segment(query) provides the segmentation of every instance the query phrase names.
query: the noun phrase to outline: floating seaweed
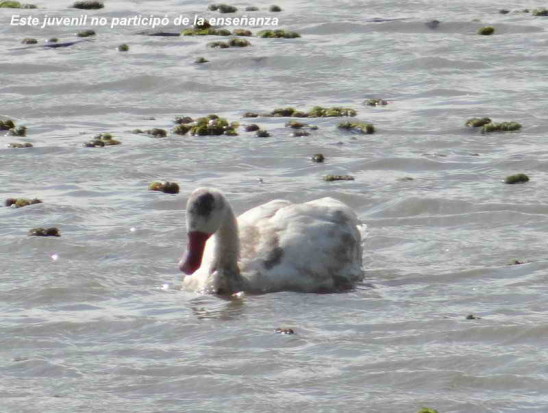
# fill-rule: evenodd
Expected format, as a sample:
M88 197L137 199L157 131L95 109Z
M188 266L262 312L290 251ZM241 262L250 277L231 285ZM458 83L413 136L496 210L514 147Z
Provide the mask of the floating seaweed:
M254 6L247 6L245 9L245 11L258 11L259 9L258 7Z
M199 57L197 58L196 59L194 63L199 64L207 63L210 61L203 57Z
M22 137L26 136L27 128L26 126L19 126L12 128L8 131L11 136L15 136Z
M295 334L295 331L291 328L276 328L275 331L275 333L285 335L291 335Z
M37 44L38 42L38 40L34 38L25 38L20 42L23 44Z
M287 31L282 29L278 29L276 30L265 30L258 32L258 36L262 38L284 38L289 39L302 37L299 33L291 31Z
M78 1L73 4L73 8L90 10L91 9L100 9L104 8L104 6L103 2L99 1L90 0L87 0L83 1Z
M511 121L512 122L507 122L495 123L493 122L485 124L481 129L482 133L499 132L516 131L521 129L522 125L517 122Z
M173 194L178 194L180 189L178 184L174 182L164 181L165 182L154 181L156 182L152 182L149 186L148 189L154 191L160 191L166 193Z
M262 138L270 137L272 135L266 130L260 129L256 132L256 136Z
M175 119L175 123L178 124L189 124L194 122L194 119L188 116L183 116L181 117L176 117Z
M231 38L228 43L230 47L246 47L251 46L251 44L247 39L237 38Z
M350 108L338 107L325 108L319 106L315 106L308 112L300 111L292 107L278 108L267 114L264 116L281 117L297 117L301 118L310 117L352 117L357 115L356 111Z
M218 48L222 49L229 48L230 46L227 42L217 41L213 42L211 42L206 45L209 47L214 48Z
M340 122L337 127L340 129L346 130L363 134L371 134L375 133L375 128L373 124L364 122Z
M9 119L8 119L4 121L0 120L0 130L9 130L16 127L14 126L16 126L13 120Z
M323 163L325 160L325 158L323 154L319 153L318 154L314 154L311 158L312 162L319 163Z
M242 117L247 118L255 118L259 116L259 114L254 112L247 112L243 114Z
M423 408L417 413L439 413L436 409L428 408Z
M9 198L5 201L5 205L8 207L13 207L18 208L31 205L36 204L42 203L42 201L36 198L32 199L22 198Z
M23 148L29 148L34 146L30 143L11 143L7 146L10 148L18 149Z
M548 16L548 9L544 8L538 8L540 9L535 9L532 11L532 15L535 16Z
M181 135L185 135L190 132L191 135L204 136L212 135L215 136L221 135L236 136L237 134L236 130L240 125L236 122L229 123L226 119L214 114L211 114L205 117L199 118L195 121L187 117L177 117L175 121L178 125L173 129L173 133Z
M300 137L309 136L310 134L311 133L305 130L296 130L290 134L292 135L290 136L295 137Z
M129 46L126 44L122 44L117 47L117 50L121 52L125 52L129 51Z
M230 30L224 29L217 29L212 27L210 23L206 19L201 23L195 24L192 28L186 29L180 33L184 36L204 36L209 35L224 36L228 36L232 34Z
M156 138L162 138L167 136L167 131L164 129L157 128L153 128L145 131L143 132L145 133L152 136Z
M377 98L371 98L373 99L369 99L364 102L366 106L383 106L388 105L388 102L386 100Z
M96 135L93 139L85 143L84 144L85 147L100 147L117 145L121 144L121 142L113 138L113 136L109 133L103 133Z
M308 114L309 117L353 117L357 115L357 113L354 109L342 107L336 107L326 108L319 106L315 106Z
M269 11L272 12L280 12L282 11L281 7L280 7L276 5L273 5L269 7Z
M513 184L524 183L529 181L529 177L525 174L521 173L519 174L511 175L505 178L505 183L508 184Z
M473 128L481 127L492 122L490 118L485 117L483 118L472 118L467 120L465 126L470 127L475 127Z
M91 37L96 35L96 33L94 30L88 29L87 30L83 30L76 33L77 37L88 38L86 37Z
M36 9L37 7L36 5L32 4L23 4L17 1L0 1L0 8L4 8L25 9Z
M233 35L240 36L244 36L248 37L253 35L251 31L246 29L234 29L232 32Z
M352 176L350 175L327 175L323 177L323 180L327 182L338 181L348 181L356 179Z
M256 124L249 124L251 125L246 125L244 129L245 129L246 132L254 132L259 130L261 128Z
M208 6L208 9L212 11L218 11L221 13L233 13L237 12L237 7L229 5L222 3L224 4L212 4Z
M34 228L29 231L29 235L32 236L38 236L47 237L49 236L60 237L61 235L58 228L54 227L47 228L37 227L39 228Z
M479 35L491 35L495 33L495 28L492 26L487 26L479 29L478 32Z

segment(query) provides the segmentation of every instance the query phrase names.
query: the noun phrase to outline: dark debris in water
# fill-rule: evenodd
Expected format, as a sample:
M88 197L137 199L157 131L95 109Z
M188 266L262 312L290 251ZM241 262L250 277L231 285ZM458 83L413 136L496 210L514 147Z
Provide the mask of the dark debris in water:
M291 335L295 334L295 331L291 328L276 328L275 331L278 334L287 335Z
M32 236L51 237L49 236L59 237L61 236L58 228L54 227L47 228L37 227L39 228L34 228L29 231L29 235Z
M5 206L9 207L18 208L24 207L30 205L42 203L42 201L36 198L32 199L22 198L8 198L5 202Z
M174 182L164 181L165 182L154 181L156 182L152 182L149 186L148 189L154 191L158 191L171 194L178 194L180 189L178 184Z

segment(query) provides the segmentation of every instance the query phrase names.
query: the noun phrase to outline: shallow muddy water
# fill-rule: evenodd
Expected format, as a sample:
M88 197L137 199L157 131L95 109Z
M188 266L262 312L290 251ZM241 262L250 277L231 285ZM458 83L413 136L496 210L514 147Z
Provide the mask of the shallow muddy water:
M10 25L11 16L100 16L108 18L141 15L220 17L200 1L108 1L101 11L81 11L68 8L70 1L37 1L37 10L0 10L0 114L28 127L26 138L0 136L1 201L11 197L38 197L45 202L19 209L0 207L0 412L370 412L403 413L430 406L442 413L542 413L548 411L547 229L548 225L547 17L534 17L529 13L499 14L499 9L519 10L543 6L521 2L467 1L279 1L282 13L268 12L269 3L256 3L258 16L277 16L280 27L300 32L301 39L251 39L251 48L207 49L211 37L152 37L136 34L147 27L94 27L96 38L63 49L24 48L20 41L26 37L75 41L75 31L91 27L19 27ZM301 202L330 195L351 205L369 229L364 248L365 281L352 291L339 294L274 293L229 300L181 291L177 262L185 247L184 207L189 193L197 186L215 186L226 193L238 213L277 197ZM293 138L284 118L242 119L246 111L266 112L289 105L308 111L313 105L350 107L358 111L357 119L375 124L374 135L352 135L337 129L338 118L307 119L320 128L306 137ZM241 124L257 123L273 135L262 139L240 129L237 137L196 137L171 135L161 139L131 133L131 129L172 128L175 116L204 116L213 112ZM477 116L522 123L520 132L482 134L464 126L467 119ZM86 148L81 145L103 131L112 133L123 144L104 148ZM182 192L174 196L146 190L153 180L177 181ZM58 226L61 238L29 237L29 229ZM520 185L504 185L506 175L526 173L531 181ZM326 174L353 175L355 181L323 182ZM362 103L369 98L386 98L387 106L373 108ZM31 142L34 148L8 149L9 142ZM495 35L478 36L478 28L492 24ZM326 155L323 165L309 161L315 152ZM275 334L277 327L294 328L295 335ZM127 54L115 50L122 42L130 45ZM182 27L161 27L162 31L178 32ZM211 62L194 64L201 55ZM233 3L242 9L249 3Z

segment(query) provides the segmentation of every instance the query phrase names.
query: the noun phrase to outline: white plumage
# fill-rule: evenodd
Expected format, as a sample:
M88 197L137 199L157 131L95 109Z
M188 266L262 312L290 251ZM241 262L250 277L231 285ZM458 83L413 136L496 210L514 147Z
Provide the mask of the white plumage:
M236 219L228 202L220 191L207 188L199 188L192 193L187 205L187 225L189 233L189 242L187 254L180 263L181 270L189 274L183 279L183 287L197 291L221 294L230 294L240 291L259 293L279 291L332 292L351 288L363 278L361 238L358 218L351 208L332 198L324 198L296 205L286 200L275 200L249 210Z

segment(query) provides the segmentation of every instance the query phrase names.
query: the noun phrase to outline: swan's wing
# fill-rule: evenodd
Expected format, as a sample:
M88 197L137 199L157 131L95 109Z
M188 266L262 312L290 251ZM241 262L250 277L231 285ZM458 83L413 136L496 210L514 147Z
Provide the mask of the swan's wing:
M238 217L239 236L241 241L240 250L241 257L257 257L260 249L264 248L264 244L270 245L269 237L272 235L268 224L270 220L279 210L293 204L285 200L274 200L251 209L245 212Z
M259 219L247 221L251 225L241 226L242 254L242 270L255 274L257 284L269 290L288 289L311 291L335 289L354 283L364 275L361 266L361 237L358 228L359 220L353 211L346 205L332 198L325 198L301 204L284 204L271 205L270 214L265 214Z

